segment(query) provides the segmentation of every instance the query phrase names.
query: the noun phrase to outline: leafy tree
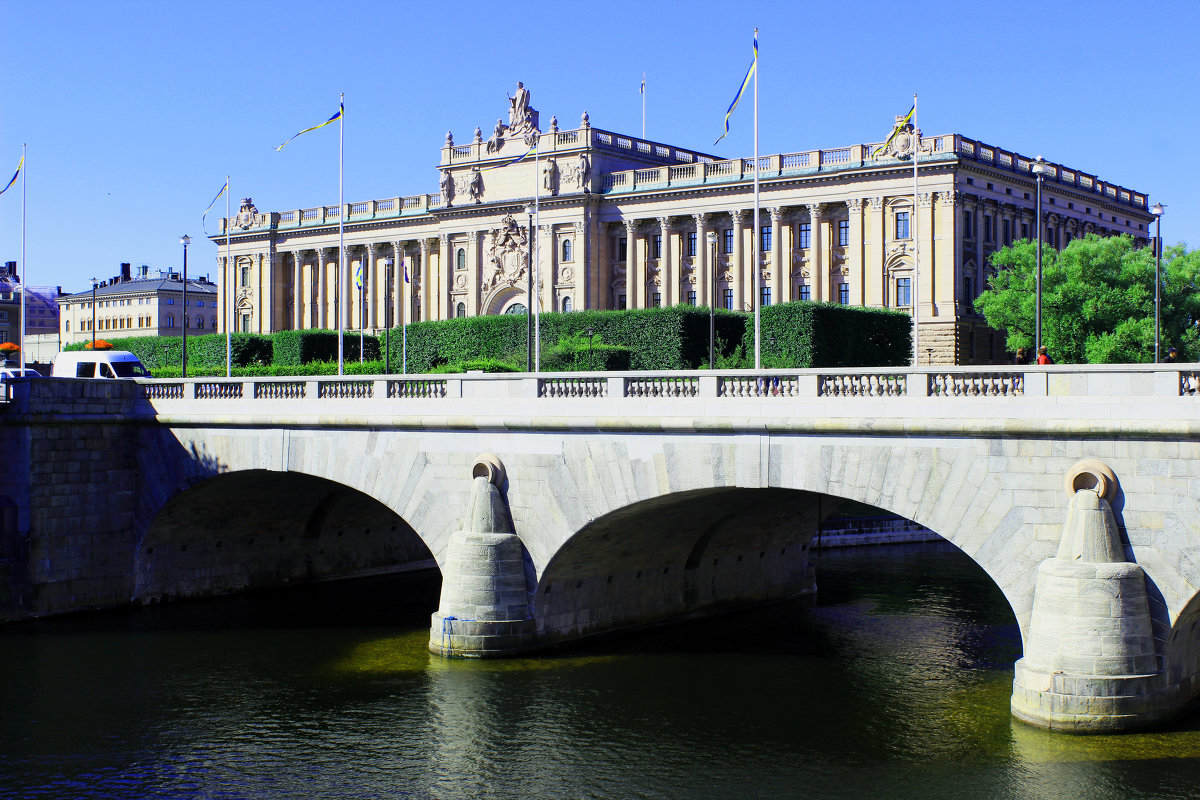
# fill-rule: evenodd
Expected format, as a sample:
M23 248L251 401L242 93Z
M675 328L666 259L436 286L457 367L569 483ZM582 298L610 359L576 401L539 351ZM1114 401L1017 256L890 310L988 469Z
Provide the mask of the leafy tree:
M1155 261L1152 248L1136 248L1131 236L1103 237L1092 234L1073 241L1061 252L1043 246L1042 267L1042 342L1057 363L1152 363L1154 355L1154 283ZM1024 239L996 252L990 260L997 271L974 304L992 328L1007 331L1008 350L1034 347L1036 291L1036 243ZM1161 352L1164 357L1169 346L1179 347L1181 361L1192 361L1200 357L1200 251L1188 252L1182 244L1165 249L1162 263L1161 316Z

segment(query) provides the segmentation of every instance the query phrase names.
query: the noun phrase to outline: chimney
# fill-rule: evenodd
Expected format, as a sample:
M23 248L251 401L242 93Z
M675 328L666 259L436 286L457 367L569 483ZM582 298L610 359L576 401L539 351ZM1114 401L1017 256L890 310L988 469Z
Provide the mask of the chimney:
M122 262L120 265L120 278L121 282L127 282L131 280L131 264L127 262Z
M4 265L4 269L3 274L7 275L11 275L15 276L17 263L16 261L7 261Z

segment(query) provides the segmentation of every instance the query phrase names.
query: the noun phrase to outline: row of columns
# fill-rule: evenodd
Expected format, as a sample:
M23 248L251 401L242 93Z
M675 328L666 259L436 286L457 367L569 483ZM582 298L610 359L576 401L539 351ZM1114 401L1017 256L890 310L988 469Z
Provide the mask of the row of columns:
M656 267L663 306L687 302L686 291L696 291L696 305L723 304L722 289L732 289L732 304L735 309L752 307L756 268L752 258L753 242L747 242L744 235L745 224L753 218L753 211L737 209L728 212L692 213L696 241L695 256L686 256L684 243L693 226L677 223L675 217L663 216L652 220L628 219L623 221L625 244L623 259L628 308L643 308L652 305L648 290L651 265ZM763 228L769 226L772 246L770 252L761 250L759 269L770 273L763 286L770 289L773 304L790 298L794 255L798 250L794 226L797 222L787 207L762 208L759 229L750 234L761 236ZM804 207L810 227L810 238L805 265L808 276L801 281L811 286L812 299L836 299L831 294L832 282L825 273L832 267L822 225L837 222L824 216L829 204L811 204ZM850 210L850 244L845 249L848 255L863 238L855 233L861 219L861 199L847 203ZM692 279L684 285L681 272L684 258L689 258ZM710 232L717 235L716 265L712 264L712 246L707 239ZM657 259L653 257L652 244L654 234L660 236L661 254ZM732 229L731 253L725 253L723 231ZM675 239L677 235L679 239L677 254Z

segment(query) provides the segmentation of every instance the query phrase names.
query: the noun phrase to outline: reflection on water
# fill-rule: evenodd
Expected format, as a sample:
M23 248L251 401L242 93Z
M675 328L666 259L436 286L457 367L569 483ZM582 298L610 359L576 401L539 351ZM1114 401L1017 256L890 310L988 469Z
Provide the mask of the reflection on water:
M427 652L429 613L437 600L437 577L413 575L283 593L9 627L0 634L0 797L213 798L719 798L862 797L927 798L1180 798L1200 796L1200 719L1161 733L1081 738L1051 734L1014 722L1008 714L1012 663L1021 653L1016 626L998 590L969 561L948 546L921 545L829 553L818 558L819 598L602 641L537 657L496 661L445 661Z

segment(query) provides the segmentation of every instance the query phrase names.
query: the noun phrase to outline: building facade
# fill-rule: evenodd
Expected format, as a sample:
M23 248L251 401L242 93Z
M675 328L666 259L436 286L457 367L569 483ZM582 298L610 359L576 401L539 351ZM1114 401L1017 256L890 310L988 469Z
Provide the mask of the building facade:
M1062 247L1086 233L1130 234L1145 243L1151 219L1146 196L1062 165L1048 164L1039 224L1033 159L956 134L929 137L907 130L883 145L872 143L759 157L759 216L754 220L754 159L728 159L593 128L585 111L578 128L561 131L555 116L543 133L523 85L509 102L509 124L499 119L489 139L476 127L472 141L459 145L449 133L441 150L439 193L263 213L246 197L235 219L222 220L212 240L219 245L218 274L227 278L218 320L244 332L338 327L337 297L346 297L343 328L376 330L412 321L470 315L526 312L533 277L539 310L612 309L688 304L750 310L755 305L807 299L916 312L922 363L986 363L1005 360L1003 340L974 310L973 300L986 286L991 252L1020 238L1034 238L1041 224L1047 246ZM338 254L338 228L344 218L344 254Z
M92 340L94 331L95 338L139 336L182 336L184 321L183 281L179 273L168 271L151 276L148 266L141 266L136 276L131 274L130 264L122 263L120 275L96 283L95 289L58 297L61 341L63 345ZM198 334L218 332L217 286L205 277L187 279L187 323L189 333Z

